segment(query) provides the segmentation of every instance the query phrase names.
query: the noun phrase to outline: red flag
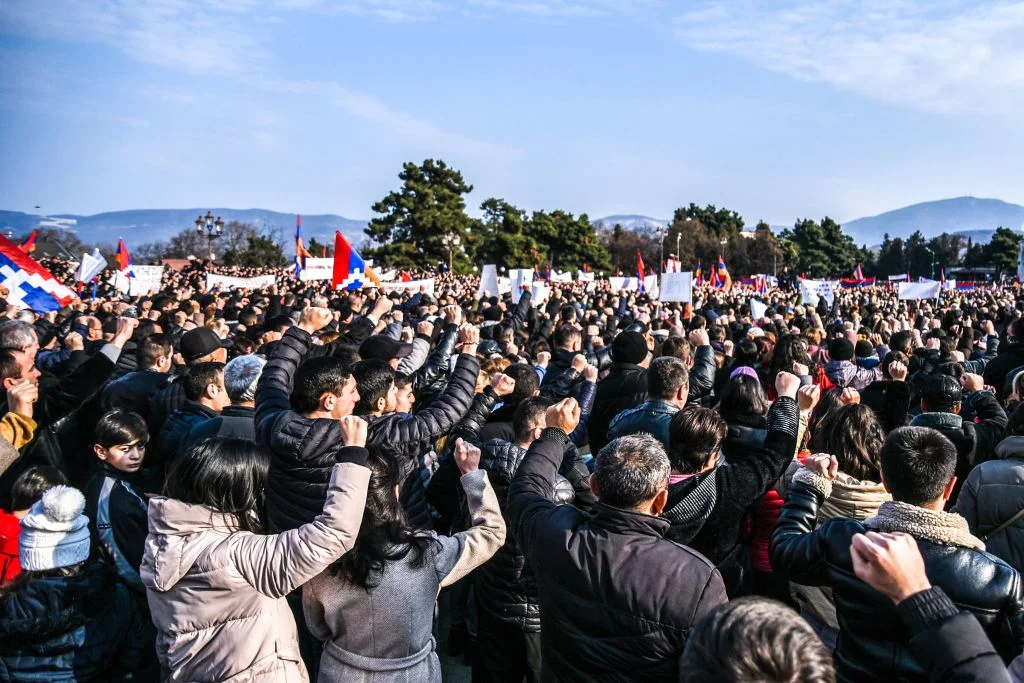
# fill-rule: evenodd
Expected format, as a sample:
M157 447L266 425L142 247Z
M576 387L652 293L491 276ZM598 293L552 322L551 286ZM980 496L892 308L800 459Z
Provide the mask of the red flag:
M36 248L36 244L35 242L39 231L36 228L29 236L19 247L20 250L25 253L30 254L34 252Z

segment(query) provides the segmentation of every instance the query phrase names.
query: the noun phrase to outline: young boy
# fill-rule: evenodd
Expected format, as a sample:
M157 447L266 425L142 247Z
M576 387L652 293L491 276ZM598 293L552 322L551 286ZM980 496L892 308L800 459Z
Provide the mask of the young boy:
M144 595L145 591L139 573L148 528L147 503L135 481L142 465L149 436L145 420L140 415L120 409L114 409L104 415L96 424L93 450L99 461L100 468L85 487L86 514L89 518L94 547L129 587Z

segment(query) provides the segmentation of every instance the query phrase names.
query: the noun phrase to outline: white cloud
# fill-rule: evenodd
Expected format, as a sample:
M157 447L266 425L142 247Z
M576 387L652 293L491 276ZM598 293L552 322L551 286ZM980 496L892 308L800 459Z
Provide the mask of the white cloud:
M794 1L767 3L745 0L741 2L713 2L673 20L677 37L693 49L734 55L762 67L803 80L823 83L883 102L937 112L982 112L1011 114L1024 103L1024 2L1001 2L980 6L957 0L867 0Z

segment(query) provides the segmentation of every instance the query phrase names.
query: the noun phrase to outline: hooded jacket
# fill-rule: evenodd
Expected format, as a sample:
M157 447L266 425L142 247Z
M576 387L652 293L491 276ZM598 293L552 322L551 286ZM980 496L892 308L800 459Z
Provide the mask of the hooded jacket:
M346 447L340 457L349 461L334 466L322 514L311 523L277 535L257 535L237 530L237 518L208 508L162 497L150 499L149 532L140 574L145 585L154 624L158 624L157 653L162 665L170 671L170 681L222 681L238 675L238 680L276 682L306 681L308 676L299 654L295 622L284 596L321 572L353 546L361 523L370 471L359 463L366 462L366 449Z
M986 539L986 550L1004 560L1020 572L1024 572L1024 518L1019 519L1010 526L993 535L989 536L993 531L1024 508L1024 436L1009 436L996 447L996 459L980 464L970 472L957 500L956 511L966 519L973 533Z
M120 583L112 569L103 562L89 562L74 575L36 578L19 590L0 599L0 680L25 682L146 681L159 679L156 663L152 656L153 626L138 606L127 587Z
M835 385L841 388L849 387L861 391L873 382L885 378L880 367L870 368L860 367L849 361L829 361L824 368L826 378Z

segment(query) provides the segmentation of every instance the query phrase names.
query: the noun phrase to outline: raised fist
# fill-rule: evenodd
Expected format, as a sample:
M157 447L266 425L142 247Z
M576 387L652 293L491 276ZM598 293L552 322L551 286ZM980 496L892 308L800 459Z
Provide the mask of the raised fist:
M577 401L573 398L566 398L547 409L545 417L546 426L550 428L557 428L567 434L571 433L575 430L579 423L581 414L581 410Z
M343 443L348 447L361 447L365 448L367 440L368 426L367 422L361 417L350 415L341 418L339 422L342 435Z

